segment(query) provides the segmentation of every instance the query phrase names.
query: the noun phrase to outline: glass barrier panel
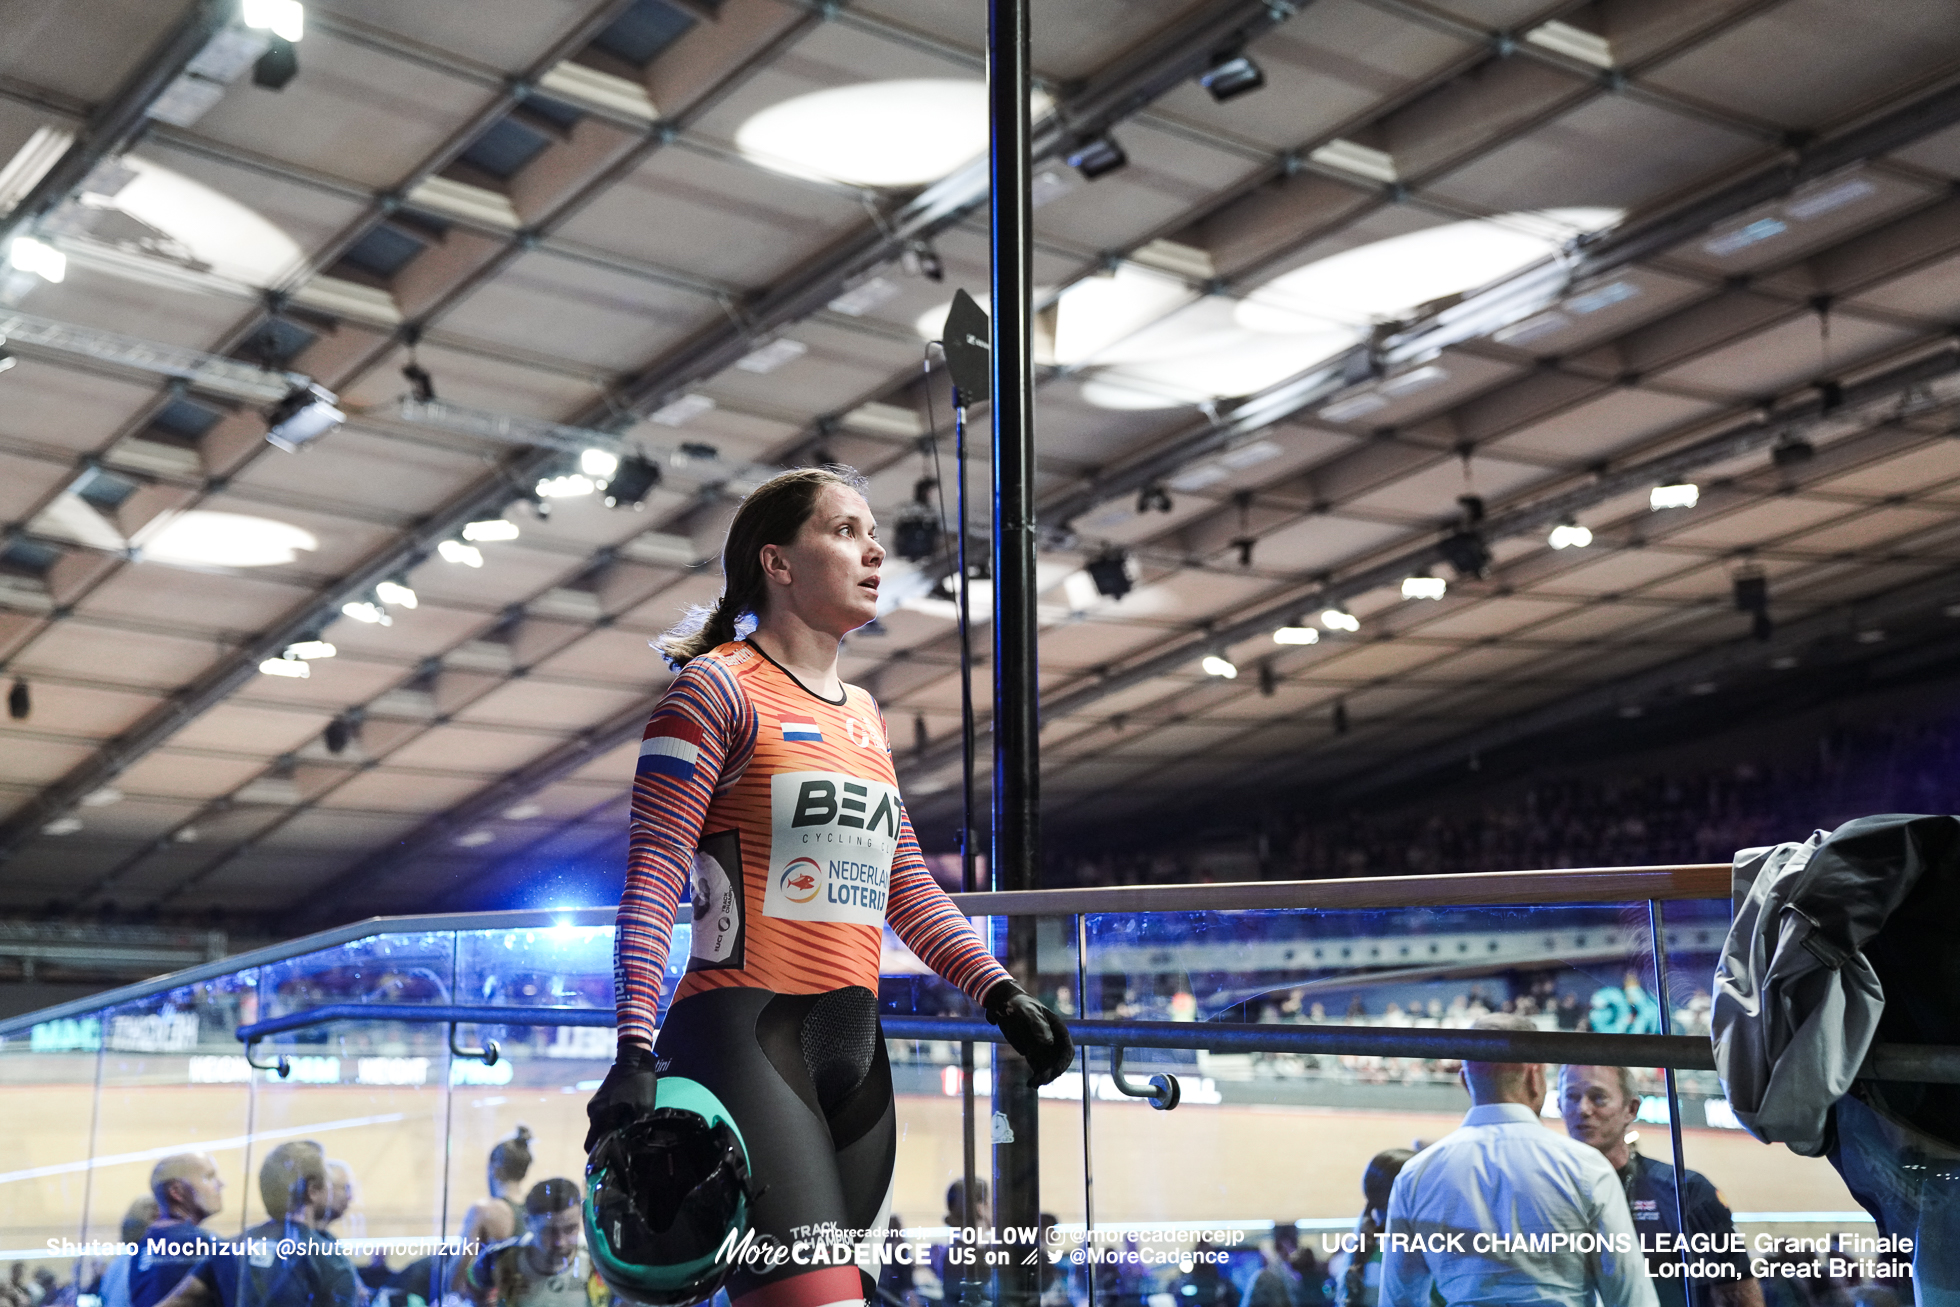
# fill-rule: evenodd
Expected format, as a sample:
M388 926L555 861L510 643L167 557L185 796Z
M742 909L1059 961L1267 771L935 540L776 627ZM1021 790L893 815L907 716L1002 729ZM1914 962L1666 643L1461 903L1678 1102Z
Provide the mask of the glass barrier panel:
M255 1010L241 1015L249 1023L331 1004L364 1003L443 1005L455 1002L457 931L430 931L365 937L260 968ZM383 1025L362 1032L379 1046L394 1042L394 1032ZM323 1027L294 1036L301 1042L324 1042Z
M1180 1106L1166 1113L1117 1093L1096 1098L1090 1151L1097 1193L1095 1242L1085 1251L1102 1299L1235 1306L1254 1292L1301 1285L1345 1301L1379 1283L1378 1244L1359 1260L1351 1251L1367 1205L1362 1178L1379 1156L1386 1166L1458 1129L1470 1104L1455 1061L1342 1053L1215 1052L1200 1050L1126 1050L1122 1070L1133 1081L1174 1074L1182 1088ZM1510 1013L1539 1029L1623 1033L1657 1030L1656 980L1646 904L1321 911L1298 910L1090 916L1086 928L1084 1007L1088 1017L1242 1025L1424 1029L1467 1027L1485 1013ZM1539 1108L1542 1124L1561 1133L1549 1094Z
M0 1259L20 1263L29 1279L46 1272L67 1284L78 1271L79 1254L50 1251L49 1240L82 1243L92 1199L95 1091L102 1060L103 1013L43 1021L0 1041L0 1119L8 1124L0 1133Z
M128 1239L146 1252L152 1239L166 1241L155 1253L85 1259L77 1283L104 1296L116 1286L166 1292L197 1264L195 1253L171 1254L166 1246L183 1238L234 1237L244 1228L242 1207L248 1190L246 1160L252 1144L251 1073L234 1035L239 1013L254 981L248 972L193 985L102 1011L103 1065L91 1110L95 1121L92 1147L85 1155L92 1164L87 1237L105 1243Z

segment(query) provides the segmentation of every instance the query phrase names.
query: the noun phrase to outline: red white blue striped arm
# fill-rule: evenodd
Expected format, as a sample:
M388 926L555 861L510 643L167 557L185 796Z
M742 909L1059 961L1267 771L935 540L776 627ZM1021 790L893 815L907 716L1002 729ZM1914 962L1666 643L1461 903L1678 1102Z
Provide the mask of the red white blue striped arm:
M899 837L894 854L886 919L900 939L931 969L962 990L978 1005L983 1003L987 991L1000 981L1011 978L1003 966L990 954L970 922L934 880L926 866L909 817L901 806Z
M757 717L732 675L710 657L691 660L656 705L644 735L633 791L627 873L616 920L614 971L618 1036L651 1046L674 920L680 901L689 894L691 869L708 808L717 790L733 783L744 773L756 738Z

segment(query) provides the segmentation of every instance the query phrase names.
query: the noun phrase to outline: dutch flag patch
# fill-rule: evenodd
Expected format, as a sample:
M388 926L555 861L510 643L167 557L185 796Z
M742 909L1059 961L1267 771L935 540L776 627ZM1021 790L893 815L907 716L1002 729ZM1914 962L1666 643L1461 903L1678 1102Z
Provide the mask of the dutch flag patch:
M784 715L780 719L784 742L799 742L822 743L823 739L818 723L813 717L801 717Z
M657 717L649 722L641 747L636 774L665 776L682 781L690 781L694 778L702 734L700 726L682 717L669 715Z

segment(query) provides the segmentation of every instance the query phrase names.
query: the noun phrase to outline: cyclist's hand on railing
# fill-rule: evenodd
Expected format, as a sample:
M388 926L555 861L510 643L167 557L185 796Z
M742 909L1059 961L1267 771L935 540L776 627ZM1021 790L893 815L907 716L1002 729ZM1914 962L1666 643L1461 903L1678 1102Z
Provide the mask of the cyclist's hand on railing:
M588 1155L603 1137L630 1124L653 1111L657 1084L655 1057L649 1048L632 1040L620 1039L615 1061L586 1107L590 1127L583 1146Z
M1010 980L996 984L986 995L985 1014L988 1021L1000 1029L1010 1045L1027 1061L1031 1070L1030 1084L1037 1086L1044 1085L1058 1078L1072 1064L1074 1056L1073 1041L1061 1017L1023 991Z

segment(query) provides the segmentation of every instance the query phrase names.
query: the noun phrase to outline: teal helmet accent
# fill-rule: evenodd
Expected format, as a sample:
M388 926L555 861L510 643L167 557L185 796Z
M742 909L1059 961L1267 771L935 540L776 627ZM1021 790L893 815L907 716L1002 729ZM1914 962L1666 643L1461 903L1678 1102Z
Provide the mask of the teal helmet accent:
M708 1299L720 1288L735 1264L731 1253L750 1231L749 1157L739 1129L720 1100L702 1084L681 1076L660 1078L653 1112L601 1139L589 1156L583 1212L586 1241L598 1273L617 1297L654 1307L682 1307Z

